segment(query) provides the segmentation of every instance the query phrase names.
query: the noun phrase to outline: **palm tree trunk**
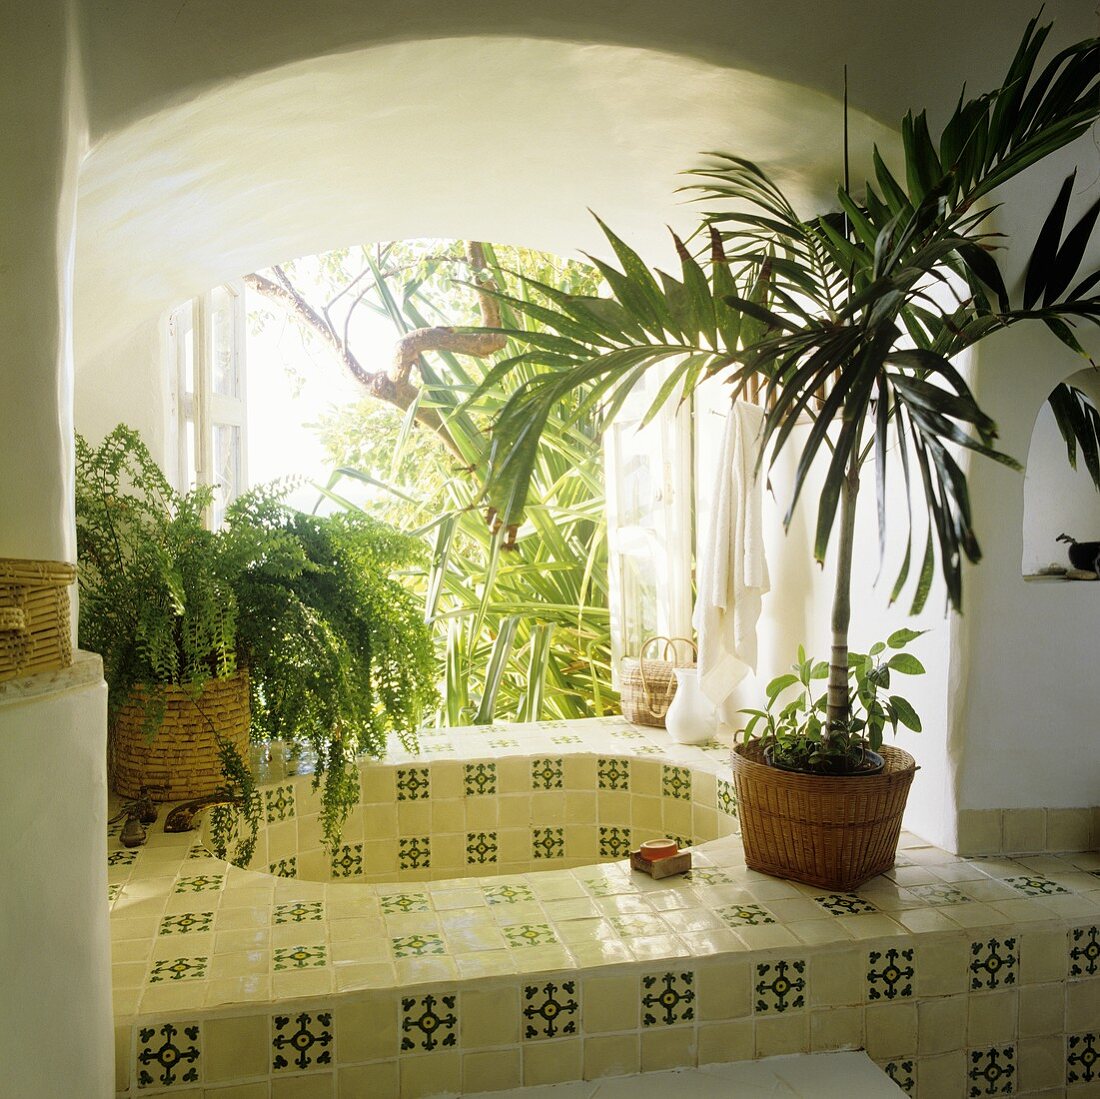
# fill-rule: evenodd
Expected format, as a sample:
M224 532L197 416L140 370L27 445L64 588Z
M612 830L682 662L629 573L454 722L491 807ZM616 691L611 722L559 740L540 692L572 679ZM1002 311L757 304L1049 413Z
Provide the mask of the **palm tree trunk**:
M828 684L828 699L825 738L829 736L837 726L846 726L849 718L848 675L848 634L851 611L850 596L855 524L856 504L859 488L858 446L853 448L851 458L842 487L840 506L840 537L831 624L832 630L832 643Z

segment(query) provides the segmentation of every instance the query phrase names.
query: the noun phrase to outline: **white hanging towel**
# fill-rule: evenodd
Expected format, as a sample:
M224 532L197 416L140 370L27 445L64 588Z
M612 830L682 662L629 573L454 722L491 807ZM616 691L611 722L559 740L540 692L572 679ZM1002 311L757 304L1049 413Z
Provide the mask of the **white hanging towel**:
M765 416L761 407L737 400L727 418L710 527L698 553L697 596L693 619L698 636L698 679L703 693L718 707L751 669L755 673L757 660L757 628L763 595L769 591L770 583L762 534L762 485L754 475Z

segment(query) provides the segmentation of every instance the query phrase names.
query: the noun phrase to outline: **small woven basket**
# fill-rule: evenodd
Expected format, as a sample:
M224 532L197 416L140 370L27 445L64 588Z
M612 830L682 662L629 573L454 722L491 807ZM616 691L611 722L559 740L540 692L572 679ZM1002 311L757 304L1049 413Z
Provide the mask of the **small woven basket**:
M655 636L644 640L638 658L623 658L620 670L620 688L622 713L631 723L665 728L665 717L675 695L677 683L673 672L676 667L692 667L693 661L678 662L676 646L679 641L690 647L694 658L697 653L696 647L690 639ZM662 643L661 658L655 659L646 657L647 650L657 643Z
M893 866L908 792L917 766L912 755L886 744L879 751L886 761L882 773L847 777L811 775L785 771L765 765L760 742L736 744L731 757L746 863L751 869L835 891L850 891Z
M112 720L108 740L108 771L111 788L121 796L138 797L141 786L158 787L154 801L173 801L201 797L214 793L224 782L215 730L247 761L249 749L250 706L248 676L241 668L232 677L208 680L197 699L180 687L167 686L163 723L151 740L143 732L146 708L144 691L138 687Z
M76 577L76 566L63 562L0 558L0 681L68 667L72 664L72 653L69 590Z

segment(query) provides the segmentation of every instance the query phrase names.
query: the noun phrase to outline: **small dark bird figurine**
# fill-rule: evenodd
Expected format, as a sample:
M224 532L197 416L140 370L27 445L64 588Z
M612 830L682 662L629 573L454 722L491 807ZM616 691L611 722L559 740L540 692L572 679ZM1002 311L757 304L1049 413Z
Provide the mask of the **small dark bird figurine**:
M1055 541L1068 543L1068 557L1072 567L1079 570L1096 572L1100 576L1100 541L1080 542L1062 532Z

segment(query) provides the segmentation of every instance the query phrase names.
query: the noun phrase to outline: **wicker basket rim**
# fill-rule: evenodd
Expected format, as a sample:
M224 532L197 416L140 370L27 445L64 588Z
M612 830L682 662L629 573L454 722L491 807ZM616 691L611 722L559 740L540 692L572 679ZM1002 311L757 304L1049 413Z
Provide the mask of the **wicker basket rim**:
M147 691L164 691L169 699L176 698L191 699L196 697L189 687L177 684L154 684L136 683L129 690L126 705L136 701L142 701ZM247 667L241 663L230 676L212 676L204 680L198 698L209 691L216 691L238 686L242 679L247 681L248 677Z
M743 770L748 774L766 772L770 782L794 788L827 787L830 791L841 792L849 785L855 790L866 787L868 782L891 780L904 776L909 776L918 768L914 757L902 749L884 744L878 750L885 760L884 770L876 774L850 776L820 775L789 771L769 766L763 762L764 747L759 740L734 743L732 750L732 765Z
M0 556L0 582L40 583L69 585L76 579L77 569L74 564L62 561L6 558Z

